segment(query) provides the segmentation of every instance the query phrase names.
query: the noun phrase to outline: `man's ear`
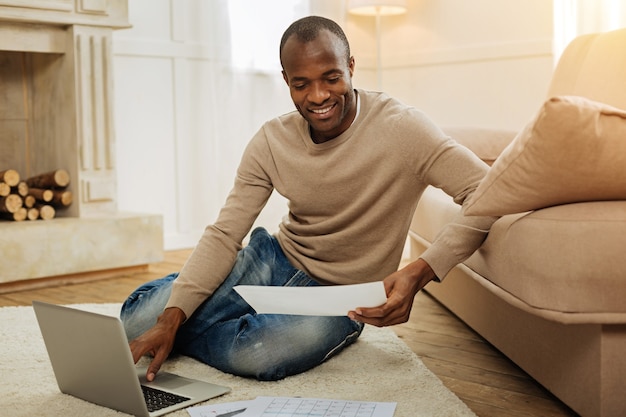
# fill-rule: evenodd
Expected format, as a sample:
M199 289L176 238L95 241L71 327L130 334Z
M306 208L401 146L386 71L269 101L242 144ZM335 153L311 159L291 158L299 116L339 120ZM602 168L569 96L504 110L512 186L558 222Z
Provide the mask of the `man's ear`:
M349 69L350 77L352 77L354 72L355 66L355 60L354 56L351 56L349 60Z
M284 80L289 87L289 83L286 72L283 69L281 72Z

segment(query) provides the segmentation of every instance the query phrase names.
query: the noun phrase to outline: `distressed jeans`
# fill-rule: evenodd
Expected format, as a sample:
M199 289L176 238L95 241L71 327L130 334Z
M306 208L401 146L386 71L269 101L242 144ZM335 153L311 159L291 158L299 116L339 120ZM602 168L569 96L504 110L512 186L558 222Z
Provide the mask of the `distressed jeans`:
M232 289L236 285L291 286L314 286L319 284L302 271L293 267L286 258L276 239L260 227L253 231L249 244L238 253L234 267L223 283L193 314L178 330L174 347L174 351L197 359L224 372L246 377L253 377L260 380L276 380L308 370L320 364L358 339L364 324L353 321L346 316L334 317L258 314ZM163 310L169 298L173 281L178 277L177 272L163 278L144 284L132 293L122 306L121 314L128 340L132 340L152 327Z

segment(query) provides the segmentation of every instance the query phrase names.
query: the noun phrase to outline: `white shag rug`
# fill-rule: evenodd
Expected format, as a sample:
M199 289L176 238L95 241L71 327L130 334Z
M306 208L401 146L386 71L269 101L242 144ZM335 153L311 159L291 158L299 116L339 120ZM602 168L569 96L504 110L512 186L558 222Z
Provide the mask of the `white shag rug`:
M359 340L341 353L313 370L275 382L261 382L226 374L187 357L177 356L171 358L163 365L163 370L231 387L233 391L204 404L219 403L253 399L257 396L294 396L363 401L398 402L394 417L442 416L475 417L474 413L440 381L404 343L391 330L367 326ZM120 416L125 414L98 406L61 393L58 389L32 307L6 307L0 309L0 413L8 412L12 416L81 416ZM120 304L83 304L72 306L100 313L118 316ZM168 415L174 417L189 417L184 409Z

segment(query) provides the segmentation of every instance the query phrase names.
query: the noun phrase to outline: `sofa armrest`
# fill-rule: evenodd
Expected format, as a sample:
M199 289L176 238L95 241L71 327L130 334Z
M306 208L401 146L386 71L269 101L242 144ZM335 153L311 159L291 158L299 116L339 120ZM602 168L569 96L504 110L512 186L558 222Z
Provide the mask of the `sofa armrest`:
M514 131L501 129L477 128L473 127L443 127L442 130L449 136L462 145L468 148L487 164L492 165L495 160L505 148L515 137L518 132Z

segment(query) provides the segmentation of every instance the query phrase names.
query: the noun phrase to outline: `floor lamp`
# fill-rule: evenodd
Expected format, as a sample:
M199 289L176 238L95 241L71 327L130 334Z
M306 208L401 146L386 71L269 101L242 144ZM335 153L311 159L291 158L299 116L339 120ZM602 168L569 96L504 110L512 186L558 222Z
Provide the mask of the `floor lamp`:
M376 59L377 89L382 90L382 71L381 48L381 20L382 16L387 16L403 14L407 12L406 0L348 0L348 10L350 14L365 16L374 16L376 27Z

